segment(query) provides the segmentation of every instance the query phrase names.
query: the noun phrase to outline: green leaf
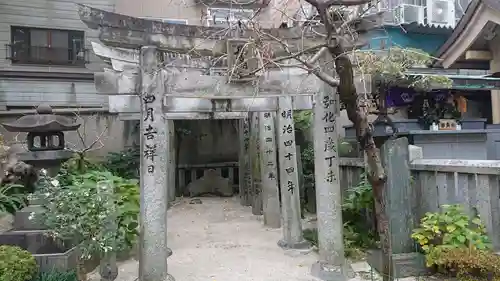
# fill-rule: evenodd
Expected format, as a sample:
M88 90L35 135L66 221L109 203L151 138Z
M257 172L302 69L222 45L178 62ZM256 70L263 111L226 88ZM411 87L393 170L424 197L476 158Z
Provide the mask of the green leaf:
M481 218L475 217L477 218L473 218L471 222L474 224L479 226L483 224L482 223L480 219Z
M454 222L454 224L458 226L463 228L467 227L468 223L468 220L465 220L461 219Z
M456 230L456 226L452 225L447 225L446 228L447 231L450 232L450 233L455 231Z
M128 224L128 229L130 230L134 230L138 227L138 223L136 222L132 222Z

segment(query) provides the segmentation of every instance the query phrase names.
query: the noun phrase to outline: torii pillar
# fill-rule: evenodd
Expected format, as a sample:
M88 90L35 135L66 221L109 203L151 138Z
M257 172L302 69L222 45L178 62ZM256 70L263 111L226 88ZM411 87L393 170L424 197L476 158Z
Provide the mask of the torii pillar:
M313 265L311 271L312 275L326 281L345 281L350 277L354 277L353 273L344 256L343 225L341 203L342 205L342 196L341 192L338 147L338 140L339 136L337 119L340 113L340 104L338 95L336 89L324 83L322 90L317 95L313 109L314 115L314 126L315 184L316 196L319 261Z
M164 73L160 68L160 63L157 48L152 46L141 47L140 58L140 67L142 79L140 98L141 102L141 155L140 164L141 168L140 185L140 206L139 281L158 281L175 280L168 274L167 261L172 252L167 246L167 223L168 191L167 184L169 156L169 137L168 122L163 116L163 107L162 103L165 90Z

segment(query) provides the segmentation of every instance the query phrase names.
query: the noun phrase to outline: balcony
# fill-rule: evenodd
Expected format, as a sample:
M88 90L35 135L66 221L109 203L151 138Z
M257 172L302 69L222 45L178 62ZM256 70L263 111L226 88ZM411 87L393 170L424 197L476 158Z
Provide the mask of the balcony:
M264 8L268 6L270 2L270 0L195 0L197 4L202 4L209 7L215 6L220 7L242 8L247 9L255 9Z
M84 49L77 50L65 48L46 47L19 45L7 45L7 54L6 58L12 61L12 64L24 64L47 65L72 66L81 67L85 67L85 65L88 61L88 50Z

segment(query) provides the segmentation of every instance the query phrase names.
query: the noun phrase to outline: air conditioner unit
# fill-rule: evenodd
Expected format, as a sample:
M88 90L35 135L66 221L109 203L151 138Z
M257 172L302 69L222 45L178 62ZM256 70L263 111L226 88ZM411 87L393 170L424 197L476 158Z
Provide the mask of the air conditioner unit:
M427 24L443 27L450 27L454 28L456 23L455 4L453 0L427 0Z
M207 8L206 21L207 26L212 26L227 27L235 25L239 20L243 23L247 23L249 19L253 18L253 10L240 9L218 8Z
M394 12L394 17L397 24L415 23L413 22L415 22L419 24L424 24L425 16L425 8L426 7L418 5L402 4L397 7L396 8Z

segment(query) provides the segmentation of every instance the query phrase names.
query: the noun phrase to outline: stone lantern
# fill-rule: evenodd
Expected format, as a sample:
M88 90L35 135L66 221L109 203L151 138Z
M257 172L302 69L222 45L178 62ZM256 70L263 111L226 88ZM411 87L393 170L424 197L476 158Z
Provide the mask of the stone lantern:
M10 132L23 132L27 133L27 145L28 151L16 154L19 160L31 165L38 170L43 168L47 169L49 176L53 176L57 175L61 164L72 157L73 152L65 149L64 131L76 131L81 125L70 118L58 115L54 115L50 106L41 104L37 108L37 114L24 116L11 123L6 123L2 124L5 129ZM16 212L14 220L14 230L38 230L45 229L43 225L29 218L32 213L36 213L42 210L40 200L32 194L28 197L29 205L21 210Z
M24 116L11 123L6 123L2 124L5 129L10 132L27 132L27 144L28 152L18 153L19 160L31 165L38 169L44 168L49 171L49 175L54 176L56 175L62 163L72 157L73 153L65 148L65 144L64 131L75 131L82 125L65 116L57 115L53 114L52 108L48 105L43 104L36 107L37 114Z

